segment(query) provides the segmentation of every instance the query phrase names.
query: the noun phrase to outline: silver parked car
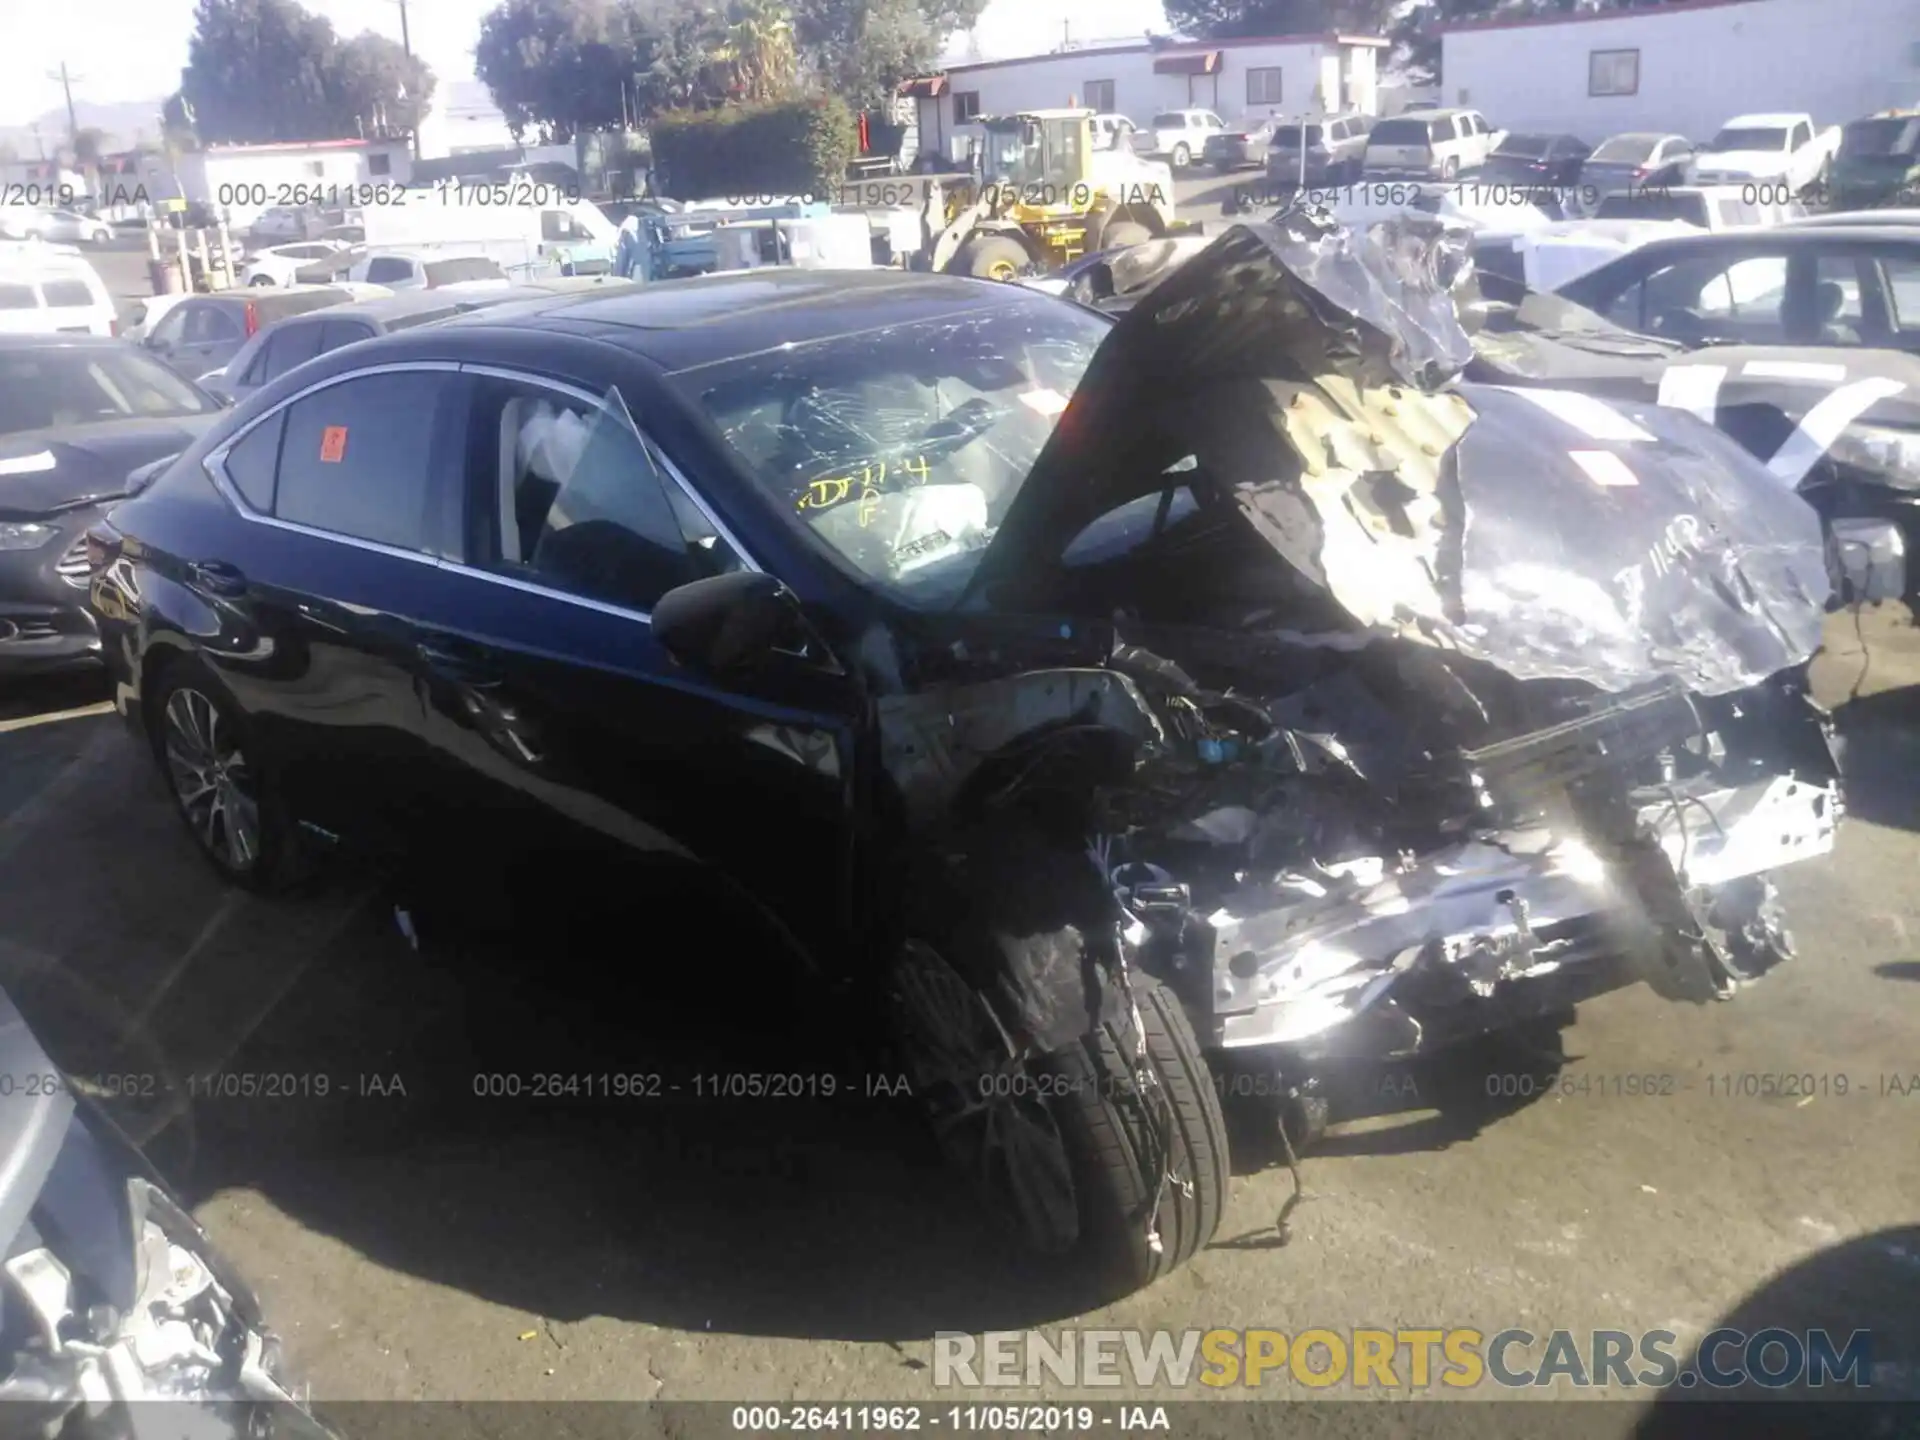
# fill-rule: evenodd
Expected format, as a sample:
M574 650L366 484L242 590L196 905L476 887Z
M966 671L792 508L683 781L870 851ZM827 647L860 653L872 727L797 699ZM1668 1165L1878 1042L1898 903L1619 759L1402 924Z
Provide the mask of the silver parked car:
M1297 185L1302 177L1302 147L1305 151L1305 181L1309 185L1350 183L1360 178L1370 134L1376 123L1375 118L1354 113L1278 125L1272 133L1266 160L1269 183L1276 187Z

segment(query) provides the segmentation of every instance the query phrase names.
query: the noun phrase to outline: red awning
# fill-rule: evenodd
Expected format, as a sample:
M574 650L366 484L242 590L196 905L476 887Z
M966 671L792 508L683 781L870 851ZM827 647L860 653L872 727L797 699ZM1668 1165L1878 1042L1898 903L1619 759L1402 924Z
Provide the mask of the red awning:
M1212 75L1219 71L1222 61L1222 53L1219 49L1201 52L1162 56L1154 61L1154 71L1158 74L1193 75Z
M905 98L936 98L945 92L947 81L946 76L932 76L912 79L903 82L899 85L897 94Z

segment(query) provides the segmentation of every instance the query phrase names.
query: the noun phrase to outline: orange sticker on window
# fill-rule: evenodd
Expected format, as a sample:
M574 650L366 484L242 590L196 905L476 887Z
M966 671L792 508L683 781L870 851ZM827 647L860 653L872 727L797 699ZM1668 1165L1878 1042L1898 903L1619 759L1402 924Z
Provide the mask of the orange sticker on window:
M343 426L330 426L324 428L321 439L319 459L324 463L338 463L343 460L348 438L348 428Z

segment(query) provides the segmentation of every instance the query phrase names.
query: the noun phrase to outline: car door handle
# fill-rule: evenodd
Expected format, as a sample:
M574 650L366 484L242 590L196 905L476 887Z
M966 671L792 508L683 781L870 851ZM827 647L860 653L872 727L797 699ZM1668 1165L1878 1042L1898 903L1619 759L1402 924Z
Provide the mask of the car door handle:
M193 580L210 593L221 596L238 596L246 593L247 583L245 576L237 567L222 561L192 562L188 571Z

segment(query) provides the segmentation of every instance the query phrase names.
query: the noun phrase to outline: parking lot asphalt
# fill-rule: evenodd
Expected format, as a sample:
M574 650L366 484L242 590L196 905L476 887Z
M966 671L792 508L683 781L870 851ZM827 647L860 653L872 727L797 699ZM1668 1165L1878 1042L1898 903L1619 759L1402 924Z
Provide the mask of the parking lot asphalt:
M319 1399L931 1399L931 1335L1046 1325L1670 1329L1695 1340L1717 1321L1874 1329L1876 1362L1920 1360L1920 1233L1920 638L1905 614L1836 619L1818 671L1824 698L1845 703L1854 810L1834 856L1783 874L1802 955L1726 1004L1679 1007L1639 987L1587 1004L1566 1036L1562 1093L1525 1102L1473 1099L1499 1083L1484 1057L1461 1060L1449 1106L1337 1132L1306 1158L1291 1244L1275 1245L1274 1216L1293 1187L1284 1168L1237 1176L1217 1244L1159 1286L1079 1321L1053 1278L1003 1251L940 1168L902 1101L876 1094L836 1030L836 1001L797 989L719 901L677 875L612 898L529 876L411 893L343 866L298 900L261 901L224 888L188 846L152 766L85 678L0 695L0 979L68 1070L94 1078L257 1289ZM702 1099L695 1074L835 1075L835 1099ZM655 1098L529 1099L534 1077L664 1073L686 1083ZM1672 1077L1670 1095L1626 1094L1626 1076ZM1854 1268L1825 1268L1849 1244ZM1773 1281L1762 1309L1740 1307Z

